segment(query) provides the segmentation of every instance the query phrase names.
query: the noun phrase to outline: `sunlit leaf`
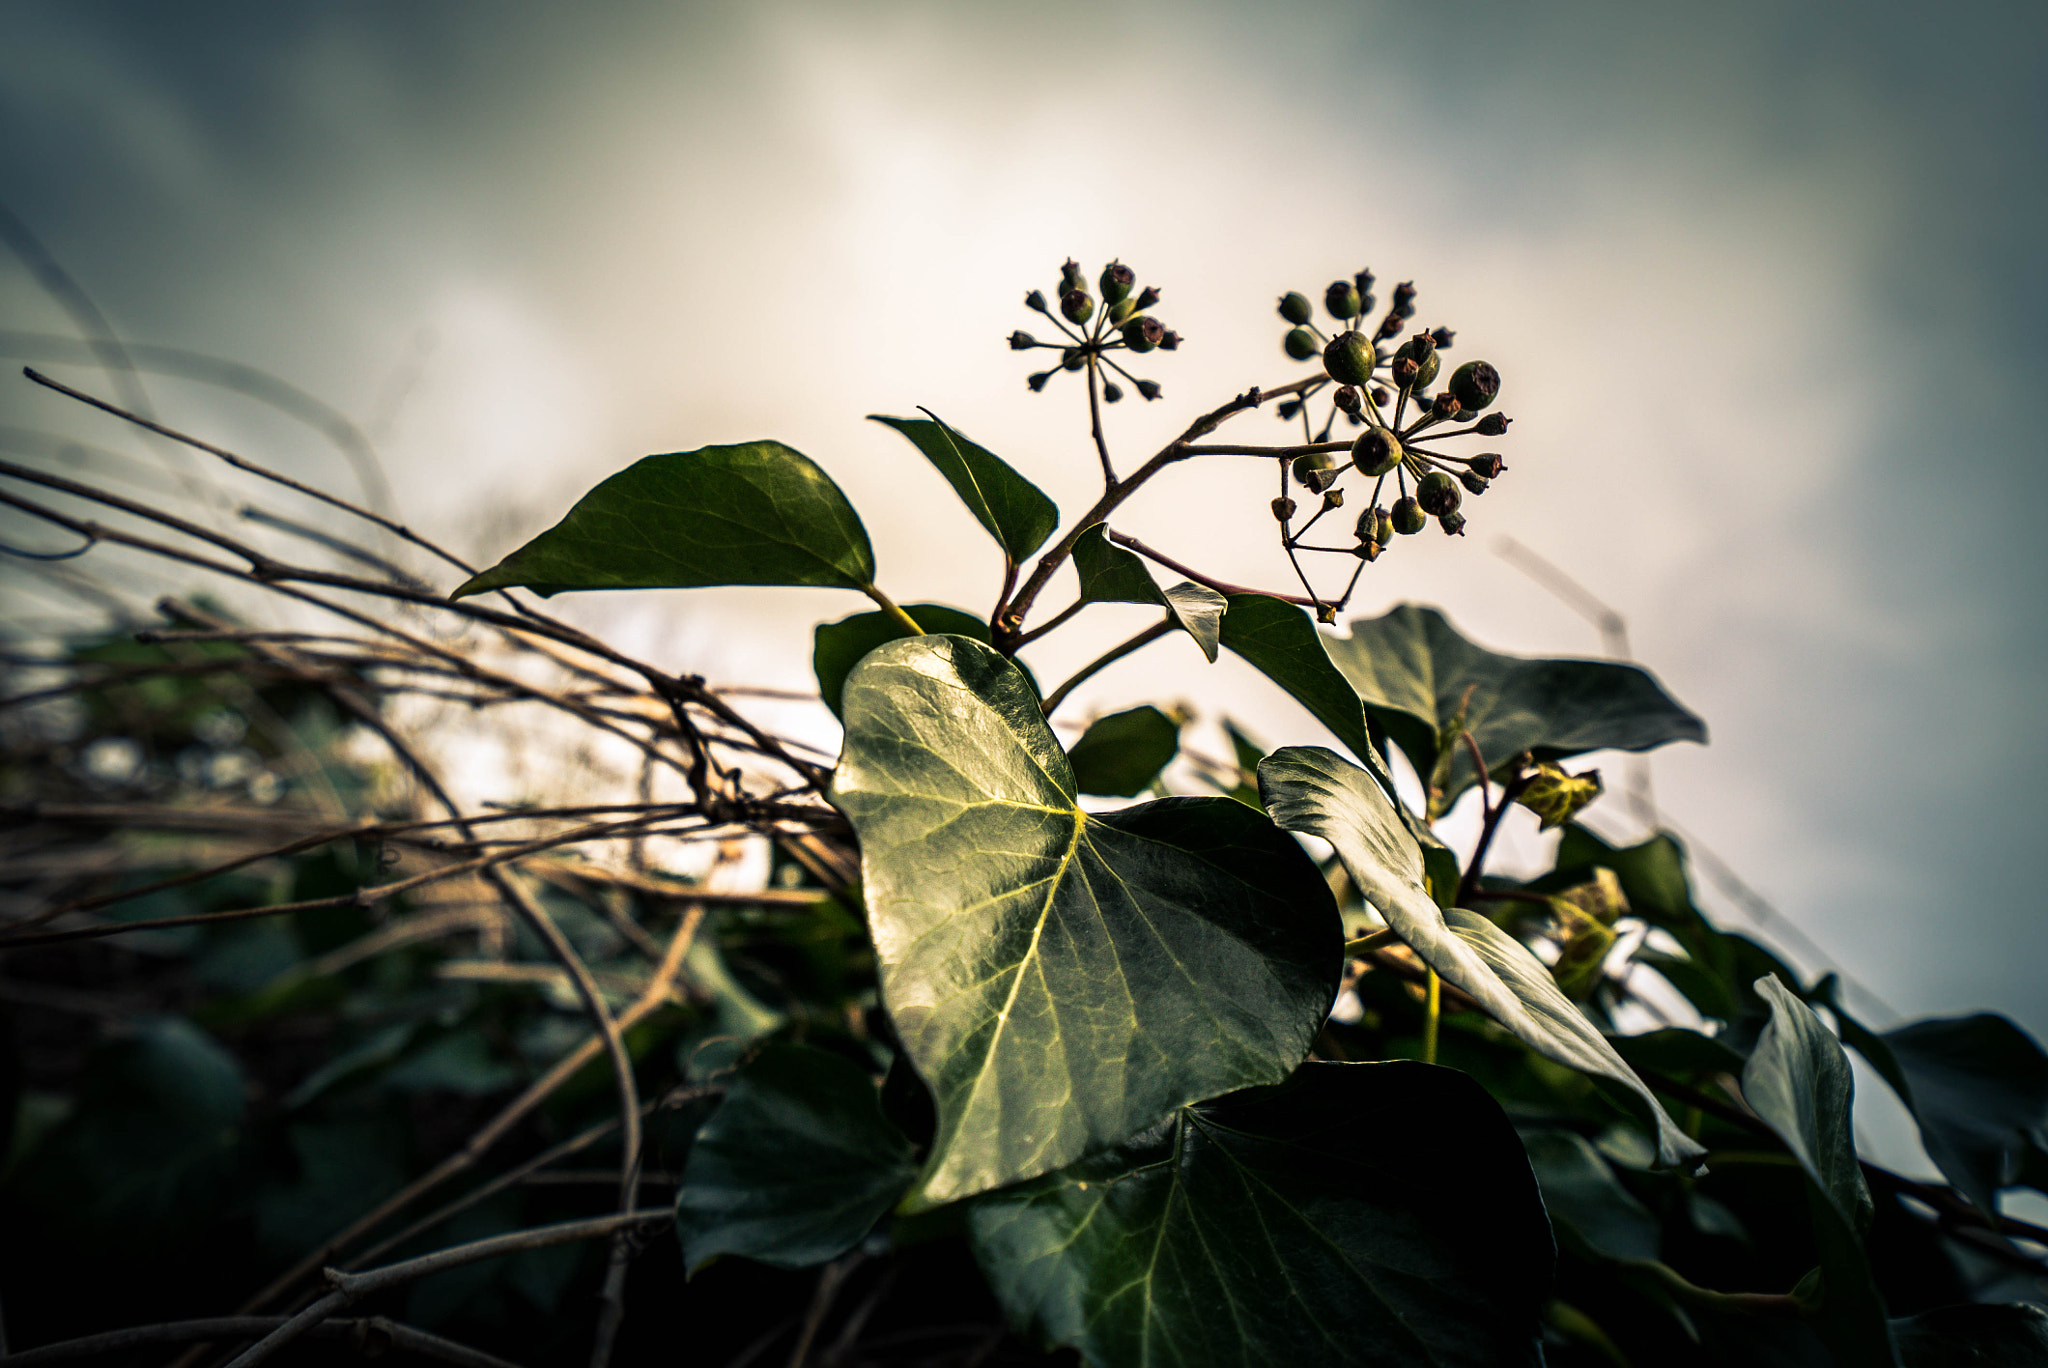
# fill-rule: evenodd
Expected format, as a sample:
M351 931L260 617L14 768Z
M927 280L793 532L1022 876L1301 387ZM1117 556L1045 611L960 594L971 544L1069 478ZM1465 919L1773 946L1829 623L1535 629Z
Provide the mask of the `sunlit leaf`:
M1110 796L1134 797L1150 788L1178 752L1180 723L1157 708L1147 705L1095 719L1067 754L1079 792Z
M1546 965L1486 918L1460 909L1440 910L1425 888L1423 851L1382 788L1364 771L1322 748L1290 747L1274 753L1260 767L1261 790L1268 812L1280 827L1320 837L1331 844L1359 892L1386 919L1388 926L1448 983L1472 997L1489 1015L1537 1052L1579 1070L1619 1082L1635 1095L1656 1127L1661 1161L1675 1165L1702 1152L1667 1116L1662 1107L1588 1019L1559 991Z
M1422 776L1435 771L1444 725L1463 709L1467 728L1490 769L1504 765L1525 750L1544 760L1600 749L1645 750L1676 740L1706 741L1706 728L1699 718L1673 701L1651 675L1636 666L1597 661L1528 659L1489 651L1465 639L1434 609L1404 603L1380 618L1354 620L1350 636L1330 639L1329 651L1370 711ZM1469 757L1461 747L1454 750L1441 801L1447 804L1477 780Z
M821 586L862 589L876 577L873 555L864 526L836 484L811 460L777 441L758 441L647 457L592 488L556 525L454 591L453 598L510 586L524 586L544 596L572 590L747 585Z
M1490 1368L1539 1363L1538 1314L1548 1292L1554 1256L1544 1212L1519 1143L1498 1105L1474 1081L1450 1069L1395 1063L1305 1065L1289 1082L1185 1109L1154 1132L1044 1178L976 1200L968 1218L977 1256L1014 1322L1032 1324L1051 1343L1075 1346L1088 1364L1196 1368L1210 1365L1413 1364L1444 1368Z
M689 1152L677 1201L677 1228L687 1268L694 1272L717 1254L735 1254L783 1267L804 1267L837 1257L862 1239L901 1194L917 1170L909 1141L885 1119L876 1087L856 1065L815 1047L769 1044L737 1073L723 1102L700 1131Z
M1011 564L1020 562L1043 544L1058 524L1058 511L1052 500L1000 458L964 437L949 425L929 419L913 419L871 415L871 419L895 429L911 441L950 483L958 496L1002 548Z
M911 1204L941 1202L1048 1171L1156 1124L1180 1105L1285 1077L1301 1058L1333 998L1342 953L1338 915L1324 880L1298 844L1241 804L1222 798L1169 799L1092 817L1077 807L1074 774L1020 672L994 651L958 636L925 636L884 644L853 670L844 695L846 742L830 797L856 828L884 1000L906 1049L935 1096L940 1120L930 1159Z
M1772 976L1754 985L1773 1013L1742 1073L1742 1093L1751 1108L1781 1139L1807 1174L1824 1284L1818 1327L1843 1363L1880 1365L1896 1363L1882 1303L1861 1241L1874 1209L1856 1154L1852 1120L1853 1074L1840 1044L1810 1008Z
M886 642L911 634L895 615L876 610L858 613L835 622L819 624L814 630L813 667L823 701L836 716L840 714L842 693L847 675L869 651ZM939 604L921 603L905 605L905 610L926 632L962 635L988 644L991 631L985 621L971 613Z
M1157 604L1166 608L1212 662L1217 658L1221 622L1228 602L1222 594L1187 580L1162 590L1137 555L1107 540L1105 525L1097 524L1083 532L1072 553L1080 583L1080 602L1121 602Z

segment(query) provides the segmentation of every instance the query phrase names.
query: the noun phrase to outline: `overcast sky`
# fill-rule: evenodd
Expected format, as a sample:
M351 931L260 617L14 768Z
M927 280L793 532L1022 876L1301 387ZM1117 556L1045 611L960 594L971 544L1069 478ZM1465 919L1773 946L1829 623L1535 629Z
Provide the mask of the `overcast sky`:
M2035 863L2046 772L2042 396L2047 340L2048 25L2041 6L1078 4L429 5L16 3L0 51L0 199L40 237L124 337L256 363L377 429L404 516L489 559L553 520L591 483L645 453L773 435L819 459L865 515L890 593L986 610L1000 567L921 459L863 415L930 406L1078 508L1095 475L1074 385L1033 397L1003 340L1064 257L1132 262L1189 344L1149 367L1168 400L1112 410L1111 441L1133 462L1199 406L1300 373L1280 356L1273 298L1364 267L1419 284L1421 320L1459 329L1454 358L1488 357L1504 374L1510 474L1474 507L1462 542L1429 533L1369 569L1360 611L1421 599L1489 646L1530 653L1596 654L1600 638L1579 615L1495 554L1502 533L1539 551L1626 615L1637 655L1712 726L1712 744L1658 754L1659 802L1861 982L1906 1015L1995 1008L2048 1032L2048 953ZM728 680L803 683L811 624L864 606L830 591L699 591L574 605L662 661ZM1120 521L1226 579L1281 586L1262 469L1222 460L1187 470ZM1310 721L1245 670L1171 641L1098 677L1079 711L1174 697L1233 713L1270 745L1322 739ZM341 488L350 475L315 437L218 391L151 381L164 417ZM0 382L0 423L133 447L118 432L19 382ZM13 258L0 259L0 329L76 331ZM1137 621L1112 609L1038 658L1056 680Z

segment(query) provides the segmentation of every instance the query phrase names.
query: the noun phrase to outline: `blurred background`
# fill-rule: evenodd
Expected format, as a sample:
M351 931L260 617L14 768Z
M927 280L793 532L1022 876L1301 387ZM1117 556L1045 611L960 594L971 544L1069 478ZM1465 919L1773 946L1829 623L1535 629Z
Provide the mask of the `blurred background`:
M929 406L1078 510L1098 479L1077 383L1033 395L1004 339L1064 259L1131 262L1187 345L1144 368L1166 397L1109 411L1110 440L1128 469L1203 407L1304 373L1281 355L1275 297L1365 268L1420 287L1418 323L1458 329L1452 361L1483 356L1503 372L1509 470L1455 543L1429 531L1368 568L1353 615L1420 600L1493 649L1570 656L1607 649L1589 616L1500 553L1511 536L1624 617L1634 655L1711 725L1712 743L1655 755L1658 806L1751 891L1708 882L1703 895L1732 929L1760 928L1809 971L1838 966L1900 1017L1994 1009L2048 1034L2048 951L2034 866L2048 738L2037 701L2048 656L2048 470L2037 425L2048 352L2048 12L2038 6L1174 4L409 5L11 3L0 51L0 201L12 216L0 262L0 344L76 385L119 393L73 344L98 316L123 341L246 363L330 405L370 435L398 515L485 562L551 523L592 483L644 454L772 435L818 459L862 510L891 596L988 610L1001 570L991 546L912 447L863 417ZM840 592L740 590L585 596L556 607L660 662L727 682L806 687L811 626L868 606ZM1191 464L1134 503L1120 526L1224 579L1287 588L1257 462ZM1225 713L1269 746L1323 740L1314 723L1250 670L1172 639L1096 677L1072 713L1186 699L1213 749ZM167 363L139 380L163 420L350 496L385 497L313 429ZM17 456L75 442L119 451L142 486L197 468L18 378L0 378L0 426ZM100 610L22 572L0 563L11 634L28 641ZM1033 658L1054 681L1133 628L1147 610L1100 608ZM0 541L47 549L60 539L10 517ZM1238 440L1285 440L1269 411L1238 420ZM1533 824L1506 858L1539 867ZM1618 797L1592 816L1632 836Z

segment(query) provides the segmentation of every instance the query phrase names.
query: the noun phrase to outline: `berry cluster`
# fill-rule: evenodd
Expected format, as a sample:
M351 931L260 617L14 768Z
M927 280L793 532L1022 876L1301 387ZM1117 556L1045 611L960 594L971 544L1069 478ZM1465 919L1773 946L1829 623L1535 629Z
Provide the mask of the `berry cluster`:
M1307 451L1291 460L1274 506L1287 550L1343 551L1370 562L1391 544L1394 535L1413 535L1435 517L1447 534L1463 534L1462 491L1478 496L1506 469L1499 454L1458 457L1424 444L1467 435L1500 436L1511 420L1501 414L1480 414L1497 399L1501 378L1490 362L1470 361L1454 369L1441 389L1430 393L1455 336L1449 328L1418 329L1395 346L1414 314L1415 287L1406 281L1394 287L1387 311L1369 337L1360 328L1375 304L1370 270L1327 286L1323 306L1335 324L1328 335L1315 325L1312 301L1297 291L1281 297L1277 311L1292 327L1282 341L1287 356L1300 362L1319 357L1326 375L1277 408L1282 420L1301 419ZM1344 492L1334 487L1343 474L1354 469L1373 478L1372 505L1357 520L1353 547L1315 547L1300 543L1309 526L1287 531L1296 506L1288 494L1288 475L1323 500L1323 507L1309 522L1342 505ZM1319 431L1308 416L1312 399L1331 384L1330 409ZM1353 427L1364 429L1345 449L1330 437L1340 415ZM1389 510L1379 502L1390 475L1398 496Z
M1027 377L1029 388L1037 393L1060 370L1095 373L1098 365L1123 376L1144 399L1157 400L1163 391L1155 381L1133 377L1110 353L1121 350L1133 354L1177 349L1182 340L1148 312L1158 301L1161 293L1151 286L1137 291L1135 273L1117 260L1104 267L1098 279L1102 307L1089 291L1079 265L1070 259L1064 263L1056 313L1041 291L1033 290L1024 298L1027 306L1049 318L1065 336L1066 341L1042 341L1021 330L1010 335L1009 344L1016 351L1045 348L1061 351L1061 365ZM1104 376L1101 397L1110 404L1122 400L1123 387Z

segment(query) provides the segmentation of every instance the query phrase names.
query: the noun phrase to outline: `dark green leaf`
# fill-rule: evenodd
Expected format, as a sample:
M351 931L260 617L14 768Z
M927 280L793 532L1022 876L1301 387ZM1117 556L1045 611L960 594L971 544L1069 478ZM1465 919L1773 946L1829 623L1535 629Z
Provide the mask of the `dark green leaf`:
M1393 803L1372 776L1323 748L1287 747L1260 764L1261 791L1268 812L1279 826L1329 841L1361 895L1422 960L1531 1048L1570 1067L1619 1082L1634 1094L1657 1127L1661 1161L1675 1165L1701 1152L1665 1115L1661 1106L1590 1021L1558 990L1547 967L1517 941L1474 912L1440 910L1425 888L1423 851Z
M739 1071L724 1101L698 1134L683 1172L676 1219L687 1268L693 1273L717 1254L735 1254L783 1267L804 1267L833 1259L860 1241L902 1193L916 1171L910 1144L884 1117L875 1085L857 1066L831 1053L801 1045L769 1045Z
M1358 695L1332 663L1323 638L1305 611L1265 595L1230 595L1221 630L1221 642L1289 693L1378 776L1384 776L1384 767L1371 742Z
M1067 754L1079 792L1111 796L1134 797L1151 787L1179 750L1179 723L1157 708L1147 705L1095 719Z
M1081 602L1164 603L1163 595L1142 559L1132 552L1109 541L1106 536L1106 525L1097 523L1084 530L1076 541L1071 554L1079 581Z
M403 1185L407 1174L404 1130L394 1119L377 1116L356 1116L324 1123L293 1123L288 1130L289 1145L298 1167L293 1181L268 1183L256 1204L257 1241L271 1258L282 1263L304 1254Z
M808 458L776 441L758 441L647 457L605 480L583 497L562 521L455 591L453 598L516 585L546 596L570 590L748 585L803 585L862 589L874 582L875 565L865 528L835 483Z
M865 655L879 645L911 634L894 615L877 610L854 614L836 622L819 624L814 630L813 666L823 701L836 717L840 715L842 694L846 677ZM965 636L986 644L990 641L990 630L986 622L972 614L943 605L924 603L905 605L905 610L927 632Z
M1286 1076L1306 1051L1335 994L1342 935L1329 889L1299 845L1243 805L1224 798L1169 799L1092 817L1077 807L1074 775L1021 673L994 651L958 636L925 636L882 645L855 669L844 692L846 741L830 797L856 828L884 999L904 1046L938 1102L940 1127L914 1203L938 1203L1051 1170L1158 1123L1177 1106Z
M1833 975L1816 988L1816 997L1834 1010L1844 1038L1870 1061L1915 1116L1928 1154L1947 1179L1986 1214L1996 1215L1997 1191L2018 1181L2025 1152L2048 1128L2048 1057L2024 1031L2002 1016L1981 1014L1963 1018L1923 1020L1876 1036L1838 1005Z
M1530 659L1491 652L1465 639L1434 609L1402 604L1378 619L1353 621L1350 636L1329 642L1330 655L1356 688L1367 708L1424 777L1435 771L1444 725L1463 709L1467 728L1490 767L1502 766L1526 749L1547 760L1599 749L1646 750L1673 740L1705 741L1705 724L1666 695L1653 677L1638 667L1608 662ZM1476 780L1469 757L1460 746L1453 754L1451 772L1441 800L1446 806Z
M1660 1230L1656 1217L1618 1181L1606 1160L1582 1137L1570 1131L1547 1130L1524 1134L1524 1142L1550 1215L1567 1240L1577 1240L1581 1253L1610 1260L1654 1260L1660 1257Z
M1011 565L1020 562L1044 543L1058 524L1058 511L1052 500L1000 458L972 442L946 424L930 419L912 419L870 415L871 419L893 428L909 439L950 483L958 496L1002 548Z
M1806 1172L1824 1285L1818 1327L1842 1363L1884 1365L1896 1363L1882 1305L1861 1239L1874 1211L1856 1153L1852 1126L1853 1074L1839 1043L1809 1007L1774 977L1765 977L1754 987L1773 1012L1742 1074L1742 1094L1752 1109L1781 1139Z
M970 1206L970 1236L988 1279L1016 1323L1032 1322L1050 1342L1077 1347L1088 1364L1192 1368L1225 1365L1415 1364L1441 1368L1490 1368L1539 1363L1538 1313L1548 1294L1554 1256L1543 1210L1519 1144L1498 1105L1471 1079L1450 1069L1397 1062L1305 1065L1288 1083L1186 1109L1153 1133L1029 1184L981 1198Z
M1656 1031L1614 1039L1617 1050L1631 1066L1683 1079L1717 1073L1739 1074L1746 1058L1721 1039L1680 1027L1669 1027Z
M1942 1307L1890 1323L1900 1359L1905 1368L2048 1368L2048 1312L2033 1304L1971 1304Z

